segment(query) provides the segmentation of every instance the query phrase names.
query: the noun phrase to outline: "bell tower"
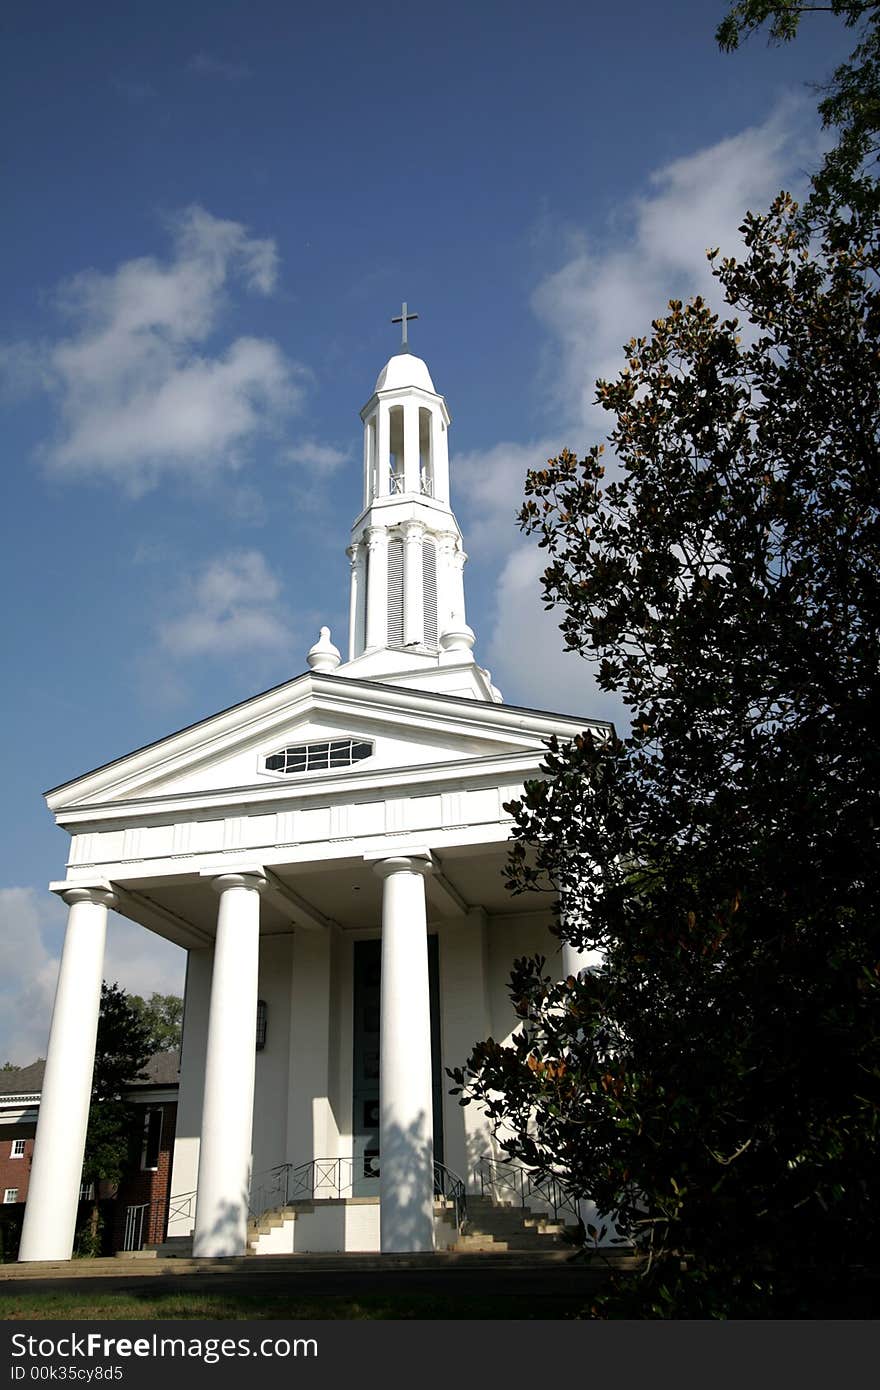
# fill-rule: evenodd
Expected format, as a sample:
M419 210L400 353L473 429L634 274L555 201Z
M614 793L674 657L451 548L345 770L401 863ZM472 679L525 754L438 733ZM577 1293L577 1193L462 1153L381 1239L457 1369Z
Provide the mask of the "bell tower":
M461 534L450 504L448 431L452 420L444 397L436 392L427 364L409 351L407 324L415 318L403 303L401 315L392 321L402 323L402 349L387 361L361 414L364 432L363 461L363 506L353 525L349 550L351 576L348 660L336 674L421 685L498 702L500 698L487 672L476 666L473 656L474 634L466 622L463 571L466 559ZM458 671L459 684L449 683Z

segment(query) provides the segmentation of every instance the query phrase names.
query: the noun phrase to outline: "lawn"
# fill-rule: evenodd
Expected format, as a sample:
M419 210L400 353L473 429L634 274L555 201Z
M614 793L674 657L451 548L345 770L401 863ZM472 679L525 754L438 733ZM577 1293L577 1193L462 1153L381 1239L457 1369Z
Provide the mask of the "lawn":
M209 1319L213 1320L408 1319L553 1319L589 1316L584 1292L536 1297L531 1295L400 1293L310 1297L291 1293L252 1294L169 1291L135 1293L78 1289L64 1292L39 1291L0 1296L0 1320L98 1320Z

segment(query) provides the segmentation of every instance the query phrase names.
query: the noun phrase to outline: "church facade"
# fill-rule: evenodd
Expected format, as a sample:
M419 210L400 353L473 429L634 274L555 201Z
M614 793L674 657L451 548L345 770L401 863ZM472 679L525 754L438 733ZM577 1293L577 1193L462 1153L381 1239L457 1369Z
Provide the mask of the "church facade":
M550 934L551 911L542 895L509 895L503 876L512 823L504 807L539 770L548 736L569 737L602 723L508 705L474 656L474 633L466 622L461 534L450 504L447 406L423 361L407 350L405 306L403 350L387 362L364 409L363 492L350 547L350 615L346 661L323 628L302 675L50 791L47 804L72 838L66 877L50 886L69 905L21 1246L22 1260L67 1259L71 1254L93 1065L108 908L187 950L184 1029L168 1235L192 1235L195 1255L228 1256L246 1252L248 1216L282 1198L306 1197L293 1249L423 1251L435 1248L435 1189L458 1179L471 1191L493 1140L478 1106L459 1107L444 1070L462 1063L478 1039L508 1036L515 1023L505 985L515 956L541 952L565 974L583 964Z

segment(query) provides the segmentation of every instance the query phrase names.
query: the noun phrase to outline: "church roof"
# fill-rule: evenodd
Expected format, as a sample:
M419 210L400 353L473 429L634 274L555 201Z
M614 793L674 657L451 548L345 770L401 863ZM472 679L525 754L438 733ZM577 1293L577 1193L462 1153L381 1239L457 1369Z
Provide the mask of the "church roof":
M436 394L434 385L425 361L410 353L402 353L391 357L380 373L376 382L375 391L414 387Z
M146 1061L141 1074L129 1084L134 1088L178 1086L179 1082L180 1051L177 1049L154 1054ZM0 1074L0 1092L9 1096L41 1093L46 1065L45 1059L39 1059L29 1065Z
M39 1059L29 1065L0 1074L0 1091L4 1095L13 1095L35 1093L41 1091L45 1067L45 1059Z

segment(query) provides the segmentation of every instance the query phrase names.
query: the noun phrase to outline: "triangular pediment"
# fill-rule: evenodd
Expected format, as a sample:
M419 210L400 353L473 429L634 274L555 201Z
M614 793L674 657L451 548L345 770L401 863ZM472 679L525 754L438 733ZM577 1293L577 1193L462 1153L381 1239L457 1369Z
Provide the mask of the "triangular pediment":
M47 793L48 804L56 813L92 805L119 804L252 790L262 797L276 789L282 794L319 783L328 789L342 777L356 776L368 781L426 767L464 768L504 756L541 752L546 738L553 732L569 736L583 727L584 722L536 711L311 672L178 732ZM310 748L310 767L301 770L299 755L289 756L284 772L276 766L282 750ZM337 744L332 756L336 766L320 767L325 744ZM358 747L350 766L345 766L344 744L349 740ZM276 767L266 762L275 755Z

